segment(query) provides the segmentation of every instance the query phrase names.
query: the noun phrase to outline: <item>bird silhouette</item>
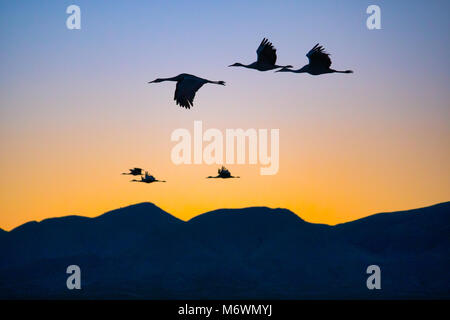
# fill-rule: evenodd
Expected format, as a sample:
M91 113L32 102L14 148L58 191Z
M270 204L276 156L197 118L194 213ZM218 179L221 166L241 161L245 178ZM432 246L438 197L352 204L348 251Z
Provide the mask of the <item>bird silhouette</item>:
M141 182L145 183L162 182L166 182L166 181L154 179L156 178L152 175L150 175L146 170L144 178L142 175L140 180L136 180L136 179L131 180L131 182Z
M260 44L257 50L257 61L250 64L246 65L239 63L234 63L228 67L243 67L251 69L255 69L261 71L266 71L275 69L280 68L292 68L291 65L284 66L280 66L275 64L277 59L276 50L273 45L268 39L264 38Z
M176 104L188 109L193 106L193 101L196 93L204 84L208 83L221 85L225 85L225 81L213 81L205 79L189 74L184 73L171 78L158 78L147 83L157 83L165 81L173 81L177 82L174 98Z
M351 70L340 71L336 70L330 68L331 64L330 54L326 53L323 47L316 44L306 55L309 60L309 64L308 64L297 70L287 69L289 68L283 68L275 72L308 73L312 75L317 75L331 73L353 73L353 71Z
M128 170L131 172L126 173L122 173L122 175L134 175L132 176L142 175L142 169L140 168L133 168Z
M231 178L240 178L239 176L235 176L237 177L231 175L230 171L223 166L222 167L218 169L218 175L216 176L209 176L206 178L220 178L224 179Z

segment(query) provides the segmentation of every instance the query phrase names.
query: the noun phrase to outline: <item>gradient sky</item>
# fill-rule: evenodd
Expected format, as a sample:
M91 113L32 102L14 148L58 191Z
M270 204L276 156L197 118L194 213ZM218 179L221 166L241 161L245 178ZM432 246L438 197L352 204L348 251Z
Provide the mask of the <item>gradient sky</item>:
M0 227L9 230L28 221L72 214L95 216L109 210L148 200L184 220L203 212L219 208L261 205L291 209L307 221L334 224L352 220L378 212L415 208L450 200L449 18L450 1L105 1L0 1ZM280 171L274 176L259 176L259 165L229 165L230 172L242 178L222 181L203 178L216 173L217 165L173 165L170 159L171 132L179 127L193 130L193 120L202 120L204 128L280 128ZM315 77L304 74L279 74L227 67L234 62L251 63L256 59L255 50L263 37L268 37L278 50L278 63L300 67L307 63L306 52L319 41L331 54L334 69L354 69L355 74L337 74ZM227 82L227 87L206 85L197 94L194 109L184 110L172 101L175 83L146 84L157 77L171 77L183 72ZM134 165L149 169L158 178L169 181L164 184L129 183L130 178L119 174ZM367 30L365 9L372 3L381 6L382 30ZM65 26L67 5L81 6L81 30L68 30Z

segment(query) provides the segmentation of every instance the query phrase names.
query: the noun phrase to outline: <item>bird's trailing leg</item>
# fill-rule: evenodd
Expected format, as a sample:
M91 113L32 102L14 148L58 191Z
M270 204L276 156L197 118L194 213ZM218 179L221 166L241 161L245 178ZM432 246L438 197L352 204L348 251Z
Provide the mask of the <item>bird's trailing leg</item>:
M225 85L225 81L214 81L208 80L208 83L222 85L226 86Z
M348 73L346 74L350 73L354 73L353 72L352 70L348 70L342 71L332 69L332 72L337 73Z

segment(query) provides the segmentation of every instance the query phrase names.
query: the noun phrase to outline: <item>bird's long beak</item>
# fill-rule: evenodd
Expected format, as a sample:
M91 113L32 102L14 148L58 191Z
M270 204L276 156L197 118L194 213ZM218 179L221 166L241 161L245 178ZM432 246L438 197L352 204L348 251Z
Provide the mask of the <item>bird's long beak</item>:
M150 81L147 83L155 83L156 80L152 80L154 81Z

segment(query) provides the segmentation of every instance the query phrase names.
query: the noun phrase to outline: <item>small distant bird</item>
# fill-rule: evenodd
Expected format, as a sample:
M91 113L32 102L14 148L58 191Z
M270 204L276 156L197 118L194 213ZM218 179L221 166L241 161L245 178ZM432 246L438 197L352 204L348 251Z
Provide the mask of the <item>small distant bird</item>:
M257 50L257 61L250 64L246 65L239 63L235 63L229 66L230 67L238 66L261 71L266 71L275 69L280 68L292 68L291 65L284 66L280 66L275 64L277 59L276 50L271 42L268 41L268 39L264 38L259 46Z
M309 60L309 64L308 64L297 70L285 68L275 71L278 72L307 73L313 75L317 75L331 73L353 73L353 71L351 70L340 71L336 70L330 68L331 64L330 54L326 53L323 47L316 44L306 55Z
M135 176L142 175L142 170L144 169L138 168L133 168L128 170L131 172L126 173L122 173L122 175L131 175Z
M222 167L218 169L218 175L216 176L209 176L206 178L220 178L224 179L231 178L240 178L239 176L235 176L237 177L231 175L230 171L223 166Z
M138 180L134 179L130 181L133 182L141 182L146 183L161 182L165 182L167 181L158 180L152 175L150 175L146 170L144 178L141 175L141 180Z
M221 85L225 85L225 81L213 81L205 79L189 74L184 73L177 76L170 78L158 78L147 83L157 83L165 81L173 81L177 82L174 98L176 104L188 109L193 106L193 101L196 93L204 84L208 83Z

